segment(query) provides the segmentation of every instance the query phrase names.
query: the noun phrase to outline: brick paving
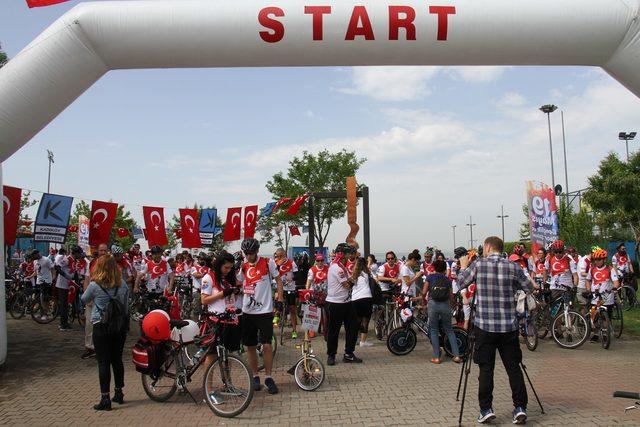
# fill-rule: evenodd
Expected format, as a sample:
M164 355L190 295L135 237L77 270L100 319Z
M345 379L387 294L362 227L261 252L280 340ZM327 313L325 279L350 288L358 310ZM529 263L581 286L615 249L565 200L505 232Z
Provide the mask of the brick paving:
M235 419L219 419L203 404L195 405L188 396L176 395L167 403L151 402L144 393L139 377L130 360L131 336L125 350L126 385L124 406L115 405L111 412L96 412L90 407L99 400L96 360L80 360L82 333L76 324L73 331L64 333L57 330L57 324L39 325L28 319L8 319L9 343L8 359L0 378L0 424L39 426L189 425L259 425L263 426L334 425L457 425L459 406L454 397L461 367L448 360L440 366L430 364L431 350L423 336L412 354L403 357L393 356L382 342L357 352L366 362L361 365L346 365L339 360L335 367L327 367L327 379L317 392L305 392L297 388L291 376L285 373L299 355L289 340L277 351L275 378L281 393L272 397L264 391L256 392L249 408ZM547 338L534 353L524 349L526 365L547 412L542 415L530 392L529 425L640 425L640 411L623 412L632 401L611 398L613 390L640 391L640 377L637 366L640 342L629 337L614 342L610 351L588 343L576 351L563 350ZM510 424L510 393L502 365L497 361L494 407L498 417L494 424ZM477 414L477 368L474 364L471 375L468 404L463 421L465 425L474 425ZM316 337L313 347L324 361L324 342ZM190 389L201 402L200 380L196 379Z

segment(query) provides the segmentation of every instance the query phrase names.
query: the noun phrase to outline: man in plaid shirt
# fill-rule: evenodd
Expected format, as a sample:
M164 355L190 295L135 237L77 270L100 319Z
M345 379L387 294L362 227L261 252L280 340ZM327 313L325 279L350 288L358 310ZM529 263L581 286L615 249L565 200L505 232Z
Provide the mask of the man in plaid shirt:
M484 423L496 418L492 408L493 379L496 349L498 350L509 378L514 406L513 417L513 424L523 424L526 420L527 393L523 375L520 366L522 359L516 315L516 291L520 290L531 291L532 284L519 265L502 258L503 242L499 237L488 237L484 242L483 248L485 256L469 265L468 256L460 257L461 270L458 274L458 287L463 290L472 283L476 283L475 304L476 310L474 322L475 336L474 362L480 367L478 396L481 412L477 422Z

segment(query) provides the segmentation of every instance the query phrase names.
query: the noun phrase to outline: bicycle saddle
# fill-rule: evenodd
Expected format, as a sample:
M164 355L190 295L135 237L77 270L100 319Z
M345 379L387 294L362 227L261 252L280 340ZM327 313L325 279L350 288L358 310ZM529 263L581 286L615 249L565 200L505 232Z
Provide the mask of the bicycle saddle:
M170 326L171 328L175 327L179 329L184 327L188 325L189 323L185 320L170 320Z

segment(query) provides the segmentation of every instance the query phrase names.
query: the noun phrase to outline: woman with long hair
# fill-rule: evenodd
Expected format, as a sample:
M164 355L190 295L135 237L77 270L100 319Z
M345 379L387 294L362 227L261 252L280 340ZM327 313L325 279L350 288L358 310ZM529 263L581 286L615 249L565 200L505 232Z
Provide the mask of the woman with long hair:
M360 334L360 347L368 347L374 345L367 341L368 328L372 312L372 296L369 284L369 280L373 280L365 258L359 256L355 261L354 269L352 275L352 279L355 284L352 289L352 303L354 307L358 321L358 325Z
M128 314L128 305L129 289L123 280L121 270L118 266L114 257L107 254L98 258L91 274L90 283L81 298L85 304L93 301L93 306L90 319L85 320L93 323L93 342L98 363L99 378L101 394L101 401L94 406L94 410L110 410L112 400L120 404L124 403L123 389L124 385L124 367L122 359L123 350L129 326L128 318L119 331L111 331L110 323L102 323L103 314L112 299L119 303L124 313ZM111 369L113 371L115 386L114 398L110 400Z

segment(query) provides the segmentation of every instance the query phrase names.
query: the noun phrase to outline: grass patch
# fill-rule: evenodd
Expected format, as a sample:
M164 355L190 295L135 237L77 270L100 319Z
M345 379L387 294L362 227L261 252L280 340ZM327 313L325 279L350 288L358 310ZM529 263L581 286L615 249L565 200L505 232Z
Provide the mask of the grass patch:
M623 312L623 319L624 323L623 328L623 333L627 333L634 336L640 336L640 308L634 308L629 311Z

